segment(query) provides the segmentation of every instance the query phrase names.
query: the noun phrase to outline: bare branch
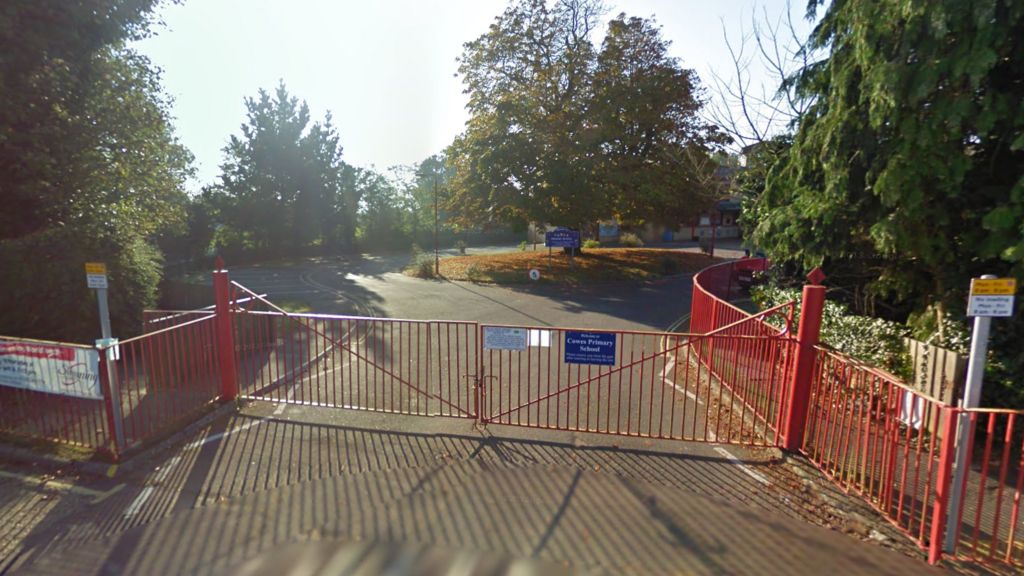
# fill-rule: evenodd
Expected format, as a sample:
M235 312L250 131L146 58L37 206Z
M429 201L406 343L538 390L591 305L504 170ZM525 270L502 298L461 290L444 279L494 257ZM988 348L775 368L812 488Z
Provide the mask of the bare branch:
M790 80L814 60L807 48L807 41L801 39L794 25L790 3L786 2L785 13L772 18L765 7L752 10L750 32L741 29L738 43L730 38L723 21L723 36L728 53L733 65L728 77L724 77L716 71L711 71L713 99L708 103L706 115L741 146L761 142L791 127L805 112L812 102L797 93ZM767 77L768 81L755 88L754 78Z

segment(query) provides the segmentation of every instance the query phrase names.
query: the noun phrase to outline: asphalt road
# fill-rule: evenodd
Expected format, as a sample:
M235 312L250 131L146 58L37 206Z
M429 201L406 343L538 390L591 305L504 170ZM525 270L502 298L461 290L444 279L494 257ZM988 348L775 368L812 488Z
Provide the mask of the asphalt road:
M715 439L707 421L712 392L687 365L684 348L667 351L661 332L689 311L692 275L683 275L654 282L604 283L572 288L535 283L511 287L412 278L401 274L407 256L366 256L350 260L324 259L283 266L257 266L230 270L231 278L272 301L304 300L314 311L377 317L446 321L443 325L328 319L312 320L312 327L295 325L295 330L255 328L247 331L259 336L239 362L246 394L269 399L415 413L467 416L481 410L494 422L566 430L591 430L657 437ZM562 362L564 334L559 328L645 331L618 335L614 367L571 365ZM454 324L453 320L529 327L531 345L523 352L486 350L482 359L476 326ZM484 393L479 399L474 395L471 382L482 373ZM502 247L489 247L477 251L501 251Z
M406 255L375 256L365 255L357 258L312 259L288 265L266 265L228 268L231 279L258 293L266 293L271 301L302 301L316 312L395 318L461 320L546 327L573 327L662 331L689 310L692 276L687 275L646 283L605 283L576 287L564 287L541 284L524 284L516 286L498 286L439 280L423 280L402 275L401 270L409 261ZM507 250L505 246L476 249L481 252Z

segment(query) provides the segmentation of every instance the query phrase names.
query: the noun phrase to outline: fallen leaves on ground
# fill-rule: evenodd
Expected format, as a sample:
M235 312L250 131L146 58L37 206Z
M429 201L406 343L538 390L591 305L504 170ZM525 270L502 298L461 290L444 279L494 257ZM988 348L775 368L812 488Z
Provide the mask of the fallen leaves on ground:
M440 260L440 275L447 279L504 284L531 283L528 274L531 269L537 269L541 275L540 282L578 284L598 281L645 280L675 274L696 272L718 261L703 254L664 249L636 248L600 248L587 250L571 259L560 250L549 252L545 250L514 252L499 254L460 256Z

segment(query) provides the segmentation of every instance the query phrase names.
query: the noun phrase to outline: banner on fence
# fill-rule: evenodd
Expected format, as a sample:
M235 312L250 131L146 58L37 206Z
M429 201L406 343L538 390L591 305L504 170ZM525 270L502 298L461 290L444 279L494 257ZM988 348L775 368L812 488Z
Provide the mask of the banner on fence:
M6 340L0 342L0 385L42 392L92 399L102 399L98 370L98 351L94 349L33 341Z

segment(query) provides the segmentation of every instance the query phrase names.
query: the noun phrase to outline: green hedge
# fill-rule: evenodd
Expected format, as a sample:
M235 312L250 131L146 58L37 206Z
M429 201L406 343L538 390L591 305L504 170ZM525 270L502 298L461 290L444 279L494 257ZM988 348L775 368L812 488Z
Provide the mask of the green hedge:
M822 318L821 341L834 349L870 364L883 368L904 379L912 377L912 365L904 340L910 333L910 329L902 324L881 319L851 314L846 305L830 300L826 300ZM795 289L784 289L768 285L752 287L751 296L755 303L763 309L775 306L793 300L797 302L794 318L794 329L799 324L801 292Z

